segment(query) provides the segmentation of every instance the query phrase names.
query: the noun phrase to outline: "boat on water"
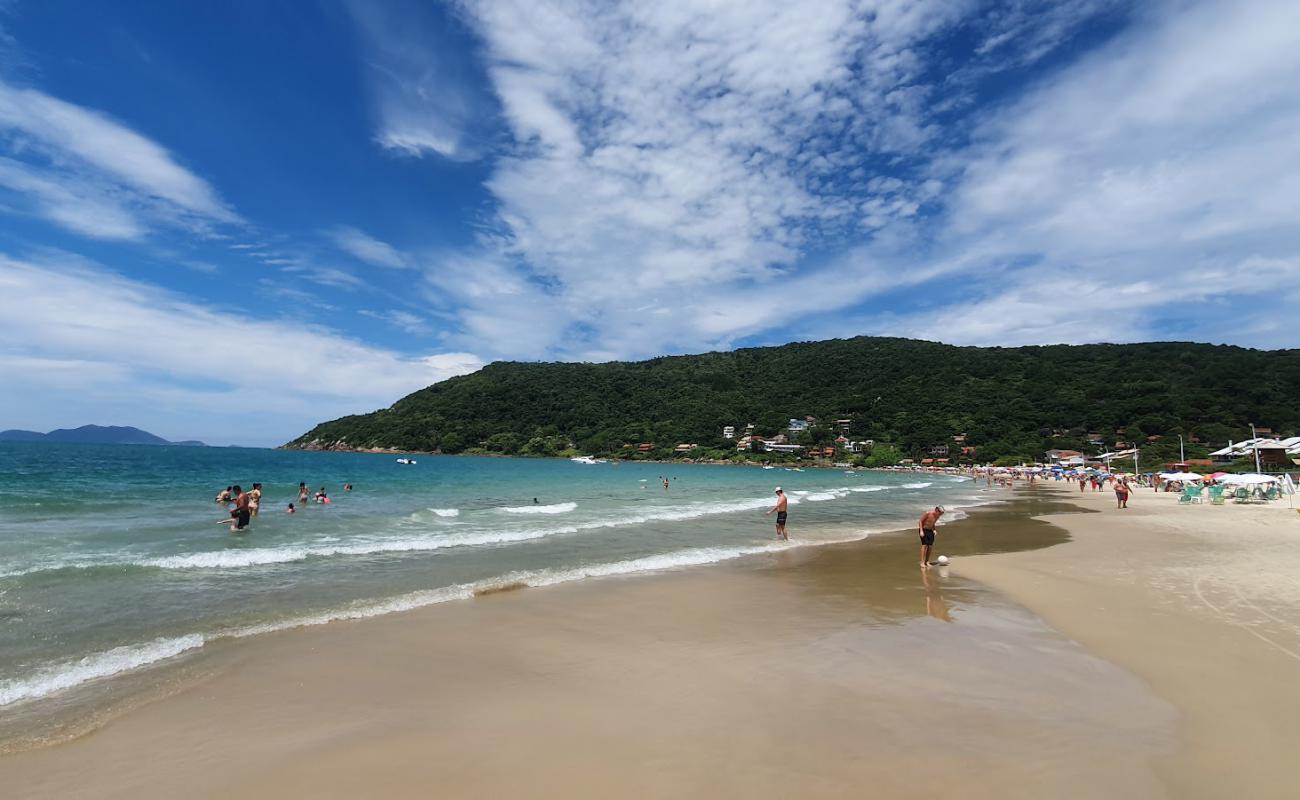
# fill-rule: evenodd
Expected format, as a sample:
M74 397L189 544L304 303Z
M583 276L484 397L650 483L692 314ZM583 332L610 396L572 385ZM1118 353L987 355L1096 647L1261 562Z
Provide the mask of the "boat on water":
M592 456L578 456L570 459L573 463L585 464L589 465L606 463L606 459L597 459Z
M407 465L413 465L417 464L417 460L406 458L397 458L396 461L397 463Z

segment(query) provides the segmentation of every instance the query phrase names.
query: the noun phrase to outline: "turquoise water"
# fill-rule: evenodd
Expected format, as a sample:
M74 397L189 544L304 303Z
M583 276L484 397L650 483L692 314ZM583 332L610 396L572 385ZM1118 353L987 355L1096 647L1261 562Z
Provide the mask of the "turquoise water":
M0 705L36 701L79 685L170 658L216 639L380 614L455 599L500 586L543 586L595 577L699 566L753 553L850 539L910 526L926 507L940 502L957 508L982 502L973 483L946 476L631 463L583 465L565 461L420 456L408 467L389 455L297 452L235 448L96 446L0 443ZM216 524L227 512L212 499L226 485L263 483L261 514L243 534ZM771 517L764 517L778 483L791 495L790 544L775 542ZM301 482L326 489L334 502L285 513Z

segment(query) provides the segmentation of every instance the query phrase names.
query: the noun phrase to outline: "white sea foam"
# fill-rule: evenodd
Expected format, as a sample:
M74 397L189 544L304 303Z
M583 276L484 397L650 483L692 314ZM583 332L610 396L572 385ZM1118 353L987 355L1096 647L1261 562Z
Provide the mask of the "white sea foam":
M336 540L268 548L228 549L140 559L103 558L86 561L64 561L33 566L0 574L0 578L61 569L84 569L105 566L137 566L177 570L197 569L226 570L299 562L312 558L377 555L388 553L436 551L449 548L487 546L520 542L607 528L617 528L655 522L683 521L707 516L766 509L774 502L772 498L762 497L655 508L558 527L418 535L399 538L377 538L338 544ZM892 486L856 486L817 491L791 490L790 503L830 501L843 498L852 493L870 493L897 488L916 489L931 486L930 482L916 482ZM515 514L560 514L576 510L576 502L540 506L505 507L499 510ZM431 508L426 511L442 518L458 517L460 510Z
M45 666L29 676L0 683L0 707L25 699L37 698L99 678L103 678L164 660L203 646L207 640L201 634L191 634L173 638L159 638L147 643L123 646L85 656L79 659Z
M512 507L502 507L500 510L507 513L518 514L556 514L567 513L575 510L578 505L574 502L566 502L557 504L545 505L536 505Z
M209 641L221 638L243 638L288 629L326 624L337 621L370 618L455 600L469 599L480 594L518 587L540 588L582 580L713 564L746 556L807 546L815 546L864 538L869 533L860 532L850 537L809 542L786 542L747 546L694 548L622 561L555 569L516 571L492 578L428 590L418 591L376 601L362 601L334 610L228 630L206 635L196 633L178 637L157 639L148 643L122 646L74 660L44 666L30 676L0 683L0 706L27 699L39 698L93 680L141 668L201 647Z
M540 588L591 578L606 577L711 564L755 554L800 546L792 543L773 543L764 545L741 547L713 547L689 549L623 561L580 566L571 568L515 571L491 578L429 590L413 592L377 601L362 601L336 610L241 628L224 635L244 637L294 628L326 624L336 621L369 618L455 600L468 599L477 595L517 587Z

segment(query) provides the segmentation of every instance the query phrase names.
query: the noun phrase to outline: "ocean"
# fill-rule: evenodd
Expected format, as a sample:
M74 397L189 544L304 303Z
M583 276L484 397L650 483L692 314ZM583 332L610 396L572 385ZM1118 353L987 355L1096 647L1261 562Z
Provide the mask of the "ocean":
M873 533L908 528L927 507L944 503L960 518L960 508L988 502L981 486L952 476L654 463L579 464L564 460L415 456L415 465L401 465L393 455L283 451L264 449L77 445L0 443L0 706L39 704L68 690L156 664L224 638L247 637L287 628L375 616L506 588L539 587L599 577L696 567L758 553L864 538ZM216 523L228 514L213 498L227 485L263 483L261 514L244 533ZM778 483L790 494L790 544L776 542L769 509ZM333 502L285 513L301 482L326 490Z

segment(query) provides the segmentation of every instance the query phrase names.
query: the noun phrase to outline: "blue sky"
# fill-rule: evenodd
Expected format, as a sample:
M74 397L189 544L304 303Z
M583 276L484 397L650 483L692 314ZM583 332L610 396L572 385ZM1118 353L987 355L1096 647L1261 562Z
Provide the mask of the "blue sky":
M1269 347L1296 346L1294 315L1300 304L1300 5L1292 2L863 0L617 3L486 0L472 3L364 2L109 4L49 0L0 6L0 381L0 427L43 429L98 421L216 443L279 444L323 419L383 407L407 392L497 359L609 360L864 334L900 335L979 345L1184 339Z

